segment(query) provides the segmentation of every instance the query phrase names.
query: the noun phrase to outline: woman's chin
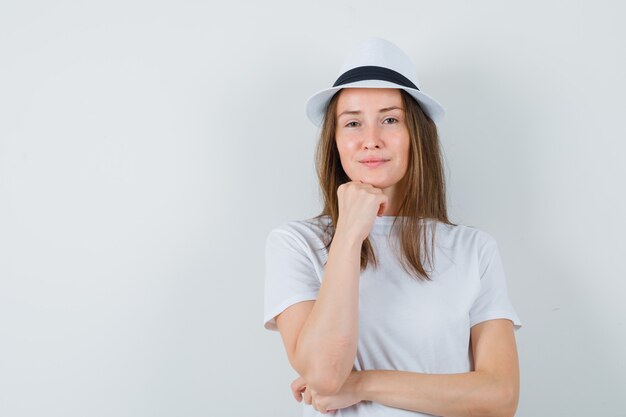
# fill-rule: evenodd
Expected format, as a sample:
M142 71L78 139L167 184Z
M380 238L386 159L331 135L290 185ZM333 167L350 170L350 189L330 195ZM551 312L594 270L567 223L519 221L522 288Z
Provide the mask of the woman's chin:
M384 189L389 187L393 185L386 181L376 180L378 179L372 179L364 178L359 180L361 181L361 182L372 185L372 186L377 188Z

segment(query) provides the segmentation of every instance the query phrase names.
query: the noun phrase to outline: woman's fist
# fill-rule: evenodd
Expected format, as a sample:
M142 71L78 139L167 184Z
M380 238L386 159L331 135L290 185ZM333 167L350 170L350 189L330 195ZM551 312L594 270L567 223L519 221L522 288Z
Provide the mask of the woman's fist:
M337 229L341 228L342 232L357 239L362 242L366 239L370 232L376 216L382 216L388 203L388 198L381 189L365 183L352 181L340 185L337 190L339 214Z

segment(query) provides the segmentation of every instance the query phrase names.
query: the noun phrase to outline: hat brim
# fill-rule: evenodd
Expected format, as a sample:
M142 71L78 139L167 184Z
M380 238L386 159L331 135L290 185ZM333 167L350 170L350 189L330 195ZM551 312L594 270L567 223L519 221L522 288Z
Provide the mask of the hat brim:
M391 82L380 80L364 80L322 90L313 95L307 100L305 105L307 117L317 126L321 126L324 120L325 111L328 104L332 97L340 90L346 88L391 88L402 89L411 95L418 103L424 112L436 123L440 122L445 114L445 110L441 104L431 97L419 90L406 87Z

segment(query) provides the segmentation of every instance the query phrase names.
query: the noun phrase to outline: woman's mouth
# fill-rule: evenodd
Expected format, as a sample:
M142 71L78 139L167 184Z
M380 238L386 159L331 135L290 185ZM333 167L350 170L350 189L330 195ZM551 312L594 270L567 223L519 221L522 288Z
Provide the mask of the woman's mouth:
M361 161L361 163L371 168L374 168L379 166L385 163L385 162L389 162L386 160L371 160L367 161Z

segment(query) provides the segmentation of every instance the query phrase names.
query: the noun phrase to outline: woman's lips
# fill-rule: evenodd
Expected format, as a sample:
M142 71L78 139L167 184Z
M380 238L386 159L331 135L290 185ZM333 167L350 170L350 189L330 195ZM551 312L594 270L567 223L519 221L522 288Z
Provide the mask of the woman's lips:
M384 160L378 160L376 161L368 161L360 162L363 164L367 166L372 168L377 167L388 161Z

